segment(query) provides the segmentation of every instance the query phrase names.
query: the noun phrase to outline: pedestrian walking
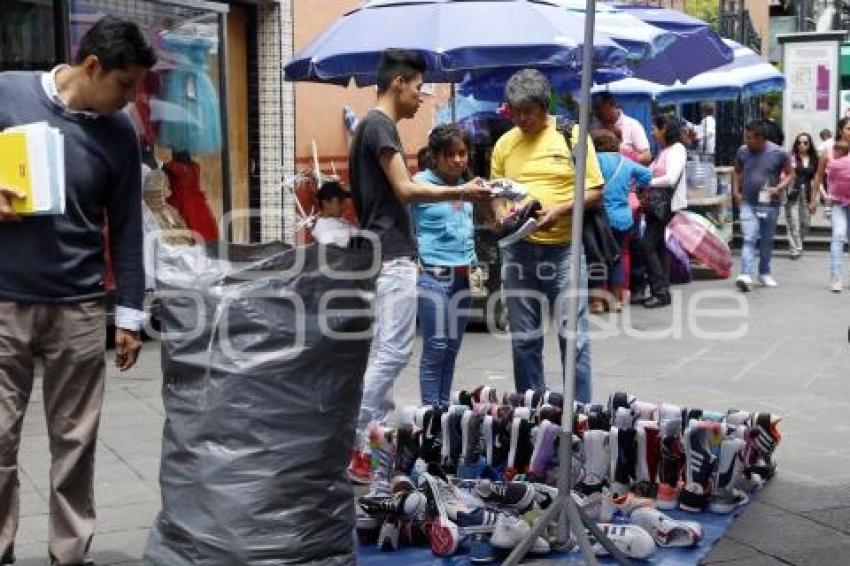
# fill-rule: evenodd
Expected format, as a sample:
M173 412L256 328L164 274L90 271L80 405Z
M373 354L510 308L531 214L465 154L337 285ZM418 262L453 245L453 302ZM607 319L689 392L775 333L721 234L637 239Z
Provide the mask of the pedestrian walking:
M830 261L831 291L837 293L843 291L844 277L844 264L843 259L845 245L847 241L848 224L850 224L850 155L850 144L842 140L834 142L832 158L826 166L826 173L829 184L828 202L833 208L831 217L832 231L830 250Z
M542 356L544 341L544 307L554 314L562 360L565 354L568 301L566 295L571 277L579 277L582 296L580 301L576 358L576 399L588 403L591 399L591 360L587 316L587 274L584 260L581 274L570 273L571 241L571 218L575 186L575 169L565 135L559 131L555 117L548 115L551 93L550 84L543 74L535 70L525 69L514 74L507 83L505 93L515 127L502 136L492 151L491 176L510 179L527 187L531 199L536 199L543 206L537 230L523 240L501 248L503 281L510 323L515 387L518 392L534 389L544 389L546 385ZM593 206L601 200L604 183L592 142L588 140L586 170L587 204ZM578 125L570 133L573 147L578 137Z
M415 291L418 272L416 239L413 233L409 204L416 202L469 201L489 199L490 191L477 179L460 186L440 186L414 181L407 167L403 146L397 130L397 122L414 117L422 102L422 76L427 67L424 57L418 53L400 49L389 49L384 52L377 74L377 105L359 123L350 147L349 167L353 201L361 230L370 231L377 237L381 263L376 286L376 319L369 363L364 376L364 387L349 475L354 482L367 483L371 480L371 468L366 452L365 429L371 421L384 421L394 407L392 396L393 384L410 359L414 337L417 305Z
M653 176L649 187L644 190L644 214L646 227L638 243L639 254L647 269L650 291L650 296L642 303L645 308L657 308L669 305L671 301L669 290L669 256L667 251L665 235L666 226L673 212L687 207L687 193L685 173L685 167L687 160L687 150L681 142L680 124L677 119L660 115L653 118L653 135L661 149L660 153L650 166Z
M787 231L790 258L795 260L801 258L803 251L804 238L811 220L808 211L808 204L814 191L813 187L818 167L818 158L811 135L807 133L800 133L796 137L792 147L791 158L795 174L794 181L783 200Z
M848 188L843 163L833 167L833 176L829 174L830 166L834 160L843 158L846 154L844 145L850 143L850 117L844 117L838 121L836 129L836 138L831 138L824 143L824 151L820 154L818 170L815 181L817 195L813 194L809 202L809 213L814 214L817 208L819 198L824 200L826 214L832 224L832 232L830 248L830 291L841 292L844 284L843 261L844 247L847 240L847 221L848 207L844 200ZM833 182L837 185L834 189Z
M745 124L744 143L737 152L733 176L733 195L738 206L744 241L741 254L741 270L735 284L743 293L752 290L756 244L759 248L758 283L768 287L777 287L778 283L771 273L771 261L775 231L778 217L782 192L794 181L794 172L787 151L766 139L764 121L755 120Z
M144 319L142 308L145 282L143 262L141 160L137 134L121 109L135 98L138 86L157 58L137 25L108 16L97 21L81 38L73 65L60 65L47 72L12 72L0 74L0 129L43 121L63 133L65 158L66 213L60 216L16 217L10 206L17 193L0 187L0 238L6 249L0 256L0 493L0 565L14 562L14 541L19 515L18 453L24 416L33 388L35 360L40 358L43 369L43 400L50 443L50 500L48 553L52 565L86 564L95 528L94 483L95 450L104 391L106 330L107 325L103 286L104 260L104 220L108 218L110 250L116 283L115 340L115 364L122 372L134 366L141 347L140 332Z
M629 202L629 196L633 183L637 186L648 186L652 178L652 171L619 153L619 141L613 133L607 130L596 130L593 135L593 140L605 184L603 196L604 207L611 231L621 250L621 254L608 271L607 284L613 296L615 312L622 312L626 290L630 287L626 279L625 260L626 252L635 227L632 211ZM597 314L604 312L604 308L595 297L591 296L590 312Z
M474 237L473 204L466 202L415 203L412 210L415 223L421 269L417 284L417 313L423 341L419 375L422 406L449 405L456 360L468 320L468 311L471 301L469 290L469 271L476 258ZM471 136L454 125L439 125L430 133L428 147L431 166L415 176L415 180L436 185L454 186L469 179L469 158L472 147Z

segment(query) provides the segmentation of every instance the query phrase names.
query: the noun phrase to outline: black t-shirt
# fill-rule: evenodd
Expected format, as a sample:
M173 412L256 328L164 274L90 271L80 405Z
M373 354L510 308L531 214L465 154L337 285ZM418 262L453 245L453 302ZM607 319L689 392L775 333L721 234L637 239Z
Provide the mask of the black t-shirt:
M403 147L394 122L383 111L371 110L358 126L350 149L349 162L350 180L354 205L357 212L361 229L373 231L379 238L382 250L382 259L387 260L402 257L416 257L417 252L409 208L398 200L388 179L380 165L380 157L384 150L403 154Z
M779 146L784 146L784 133L781 127L774 121L770 119L765 119L763 120L765 131L765 138L769 141Z

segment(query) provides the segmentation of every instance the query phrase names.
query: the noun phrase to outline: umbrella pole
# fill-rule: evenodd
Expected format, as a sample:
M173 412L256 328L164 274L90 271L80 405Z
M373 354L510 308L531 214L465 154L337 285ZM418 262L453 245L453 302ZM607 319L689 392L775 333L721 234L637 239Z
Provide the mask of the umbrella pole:
M453 81L450 85L451 109L452 123L457 124L457 116L456 93L456 86Z
M536 521L529 536L514 549L502 565L515 566L525 555L553 515L557 514L557 541L562 547L568 544L570 530L574 535L586 564L595 566L597 562L586 532L585 527L593 534L595 539L608 550L612 558L621 564L629 564L628 560L598 528L595 523L587 518L580 510L571 496L572 444L574 414L576 359L581 286L582 260L583 255L582 241L587 145L590 117L590 91L592 86L595 18L595 0L586 0L582 74L579 117L579 138L574 159L575 178L574 199L572 214L572 232L568 294L569 308L566 328L561 329L558 320L558 332L566 332L566 342L563 378L563 404L562 427L559 436L559 462L558 495L551 508Z

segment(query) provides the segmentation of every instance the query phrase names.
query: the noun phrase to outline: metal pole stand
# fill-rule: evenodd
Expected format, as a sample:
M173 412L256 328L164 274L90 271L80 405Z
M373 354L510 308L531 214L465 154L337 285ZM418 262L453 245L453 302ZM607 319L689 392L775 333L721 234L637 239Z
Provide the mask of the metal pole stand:
M572 215L572 234L570 263L569 300L569 314L566 327L566 342L563 379L563 401L562 426L559 436L559 470L558 495L551 505L535 522L528 537L519 544L505 560L504 565L515 566L522 560L535 540L551 521L557 521L557 544L563 547L569 546L569 535L571 531L578 544L585 563L594 566L597 562L585 528L594 536L595 540L605 548L613 558L621 564L629 564L628 559L583 512L571 497L572 465L572 430L574 419L576 360L580 300L583 256L582 241L587 145L590 117L590 95L593 73L593 56L595 13L595 0L586 0L582 74L579 119L579 139L573 160L575 172L575 194Z

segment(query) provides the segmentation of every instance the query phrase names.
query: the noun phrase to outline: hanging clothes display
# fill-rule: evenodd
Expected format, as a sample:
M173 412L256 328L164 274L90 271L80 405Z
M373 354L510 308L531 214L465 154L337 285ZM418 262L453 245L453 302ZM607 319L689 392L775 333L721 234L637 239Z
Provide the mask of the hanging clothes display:
M175 59L176 66L166 74L163 100L182 110L179 114L162 121L160 128L158 142L176 151L183 151L198 155L212 154L220 150L222 139L219 100L214 86L206 70L208 57L211 49L216 43L213 39L203 36L180 35L175 33L167 33L162 36L163 43Z
M177 210L185 222L188 229L198 233L205 242L213 242L219 240L219 232L216 220L200 184L200 165L184 154L178 154L175 159L165 164L163 168L169 179L171 194L165 201Z

